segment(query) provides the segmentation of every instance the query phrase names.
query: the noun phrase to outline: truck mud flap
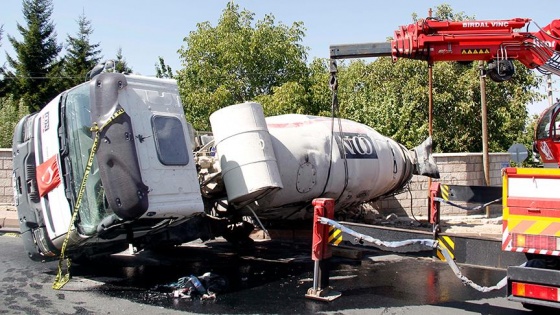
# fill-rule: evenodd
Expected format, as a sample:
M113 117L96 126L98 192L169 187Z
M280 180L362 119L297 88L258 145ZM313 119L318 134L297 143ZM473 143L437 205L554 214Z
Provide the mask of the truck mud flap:
M119 92L126 88L127 82L125 76L119 73L102 73L93 79L90 86L91 92L91 111L92 119L99 127L104 126L100 132L98 148L96 155L101 179L104 188L107 201L110 207L117 216L126 220L138 218L148 210L148 187L143 183L136 150L130 116L126 112L120 115L105 126L115 112L123 108L118 101Z

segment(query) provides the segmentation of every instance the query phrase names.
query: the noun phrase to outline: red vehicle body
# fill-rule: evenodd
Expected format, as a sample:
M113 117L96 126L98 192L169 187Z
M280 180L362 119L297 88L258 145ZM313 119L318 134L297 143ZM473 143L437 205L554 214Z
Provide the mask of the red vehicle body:
M525 253L528 261L524 267L508 267L508 298L523 303L528 309L542 306L560 308L560 176L560 102L546 110L540 117L535 133L535 148L539 153L546 168L508 168L504 170L503 183L503 250ZM453 61L466 62L478 60L487 62L485 73L493 80L499 82L510 79L515 71L513 60L517 60L526 67L543 73L560 75L560 18L533 32L527 31L532 19L516 18L508 20L461 21L445 21L428 18L412 24L401 26L395 31L393 39L389 42L342 45L331 45L331 59L391 56L395 62L400 58L424 60L430 63L441 61Z

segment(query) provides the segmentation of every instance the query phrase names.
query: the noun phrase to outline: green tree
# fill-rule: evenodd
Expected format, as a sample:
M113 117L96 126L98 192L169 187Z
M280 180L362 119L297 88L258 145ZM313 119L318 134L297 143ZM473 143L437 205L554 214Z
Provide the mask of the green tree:
M0 98L0 148L12 148L12 137L15 126L21 118L29 113L28 107L23 100L15 100L13 96Z
M472 20L476 18L473 16L467 16L463 11L459 12L454 12L452 8L449 4L443 4L439 5L436 9L436 11L434 14L434 18L441 20L458 21ZM418 21L418 15L415 11L412 15L412 19L414 22Z
M156 70L156 77L161 78L166 78L173 79L173 72L170 66L166 64L165 63L164 58L160 56L159 55L158 60L160 62L155 64Z
M4 79L4 74L5 72L4 65L0 65L0 95L4 95L5 94L6 82ZM1 25L0 28L0 48L2 45L3 29L3 25Z
M77 21L78 25L78 33L74 36L67 35L67 50L64 65L64 71L66 79L66 88L74 86L85 81L87 73L99 62L101 58L100 56L99 43L95 44L90 43L90 37L93 32L90 22L83 13Z
M523 144L527 149L529 153L528 157L523 163L523 167L537 167L542 166L542 162L538 153L533 151L533 146L535 139L535 130L538 122L539 116L535 114L528 118L528 122L521 135L517 138L515 142Z
M230 2L224 10L216 26L212 26L209 22L199 23L196 31L191 32L184 40L184 44L179 51L184 68L178 71L176 76L187 118L197 130L209 130L208 116L217 109L233 104L253 100L258 96L274 94L275 91L284 94L294 92L300 93L308 88L305 81L308 76L308 69L306 63L306 48L300 43L305 33L302 22L296 22L289 26L275 22L274 16L268 15L253 24L254 14L246 10L240 11L239 6ZM265 111L279 112L275 109L269 109L265 107ZM302 100L298 95L294 100ZM273 106L271 102L266 106Z
M122 53L122 48L119 47L118 51L117 52L114 71L120 73L127 74L131 74L133 71L133 69L129 67L127 62Z
M263 105L265 116L293 113L312 115L331 116L332 94L329 85L329 73L327 61L326 59L315 58L308 67L307 76L302 76L298 82L290 81L285 83L278 87L273 87L272 94L263 94L256 97L255 100Z
M57 57L63 47L56 42L56 33L53 24L50 19L53 9L52 0L23 0L23 14L27 27L17 24L18 30L23 37L22 41L18 41L15 37L8 35L9 40L13 47L16 54L15 59L7 54L7 63L12 70L3 70L6 88L2 91L2 95L13 94L16 100L23 97L29 100L30 111L38 110L59 92L59 88L61 73L61 61Z

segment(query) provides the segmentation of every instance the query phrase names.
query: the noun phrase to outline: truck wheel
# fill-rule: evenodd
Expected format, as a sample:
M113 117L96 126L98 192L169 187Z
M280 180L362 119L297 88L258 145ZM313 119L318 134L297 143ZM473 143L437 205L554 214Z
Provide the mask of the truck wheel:
M554 314L552 311L556 310L555 309L539 305L529 304L531 303L527 303L521 302L522 306L527 309L533 311L537 314Z
M542 269L546 269L546 262L542 259L531 259L529 260L528 260L525 266L526 267L537 268Z

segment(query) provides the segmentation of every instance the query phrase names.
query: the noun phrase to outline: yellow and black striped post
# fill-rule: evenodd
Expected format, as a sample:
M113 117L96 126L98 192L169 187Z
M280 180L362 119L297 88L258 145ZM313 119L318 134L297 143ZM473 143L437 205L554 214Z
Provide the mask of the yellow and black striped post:
M436 250L436 256L441 260L445 262L446 260L441 251L442 250L447 250L449 254L449 255L454 261L455 257L454 253L455 251L455 244L454 240L450 237L445 235L438 235L437 239L438 241L438 247Z
M341 230L331 226L329 226L329 230L328 243L332 245L337 246L341 243L343 239L342 236L343 235Z

